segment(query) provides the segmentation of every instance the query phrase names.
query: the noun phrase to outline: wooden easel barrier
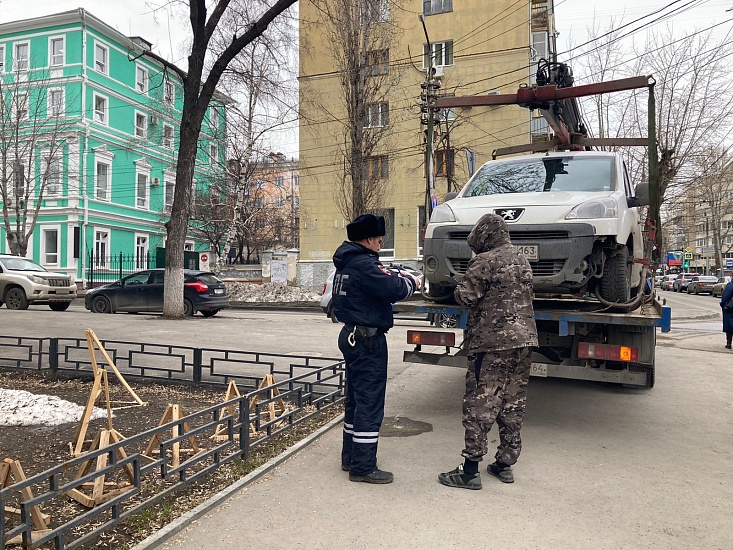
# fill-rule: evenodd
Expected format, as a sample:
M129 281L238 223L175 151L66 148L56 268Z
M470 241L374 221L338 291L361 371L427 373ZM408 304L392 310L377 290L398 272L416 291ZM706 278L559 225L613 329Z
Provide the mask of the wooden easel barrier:
M97 477L93 481L82 484L82 488L86 489L91 488L90 494L76 488L71 489L65 493L71 498L88 508L92 508L131 489L134 482L134 471L131 464L124 465L124 471L128 479L128 483L107 482L105 473ZM113 429L101 429L94 438L89 452L104 448L114 443L119 443L125 439L120 433ZM74 479L79 479L87 473L94 462L96 471L106 467L109 459L109 453L102 453L94 459L89 459L81 464ZM115 452L118 460L126 459L127 455L123 447L119 447Z
M176 438L180 435L184 435L191 431L188 422L183 422L183 429L180 433L180 421L185 415L179 404L168 404L168 405L159 423L159 427L170 423L174 423L171 428L172 437ZM181 453L193 453L193 457L206 450L199 447L194 436L191 436L187 439L192 448L181 448L180 442L176 442L171 446L172 460L172 467L175 468L179 466ZM153 461L152 455L161 452L155 445L158 445L163 432L158 432L153 437L143 454L149 459Z
M71 447L72 454L75 458L81 455L93 409L100 395L104 392L107 415L108 430L113 432L112 421L112 411L123 407L113 408L110 399L108 373L106 369L101 367L97 364L95 348L99 350L105 359L108 365L127 392L133 397L134 401L122 403L127 406L144 406L148 404L142 401L133 389L128 384L116 366L92 329L85 329L86 337L94 376L92 388L83 413L80 423L77 427Z
M26 480L26 477L19 461L6 458L0 464L0 490L12 485ZM50 519L49 515L42 513L39 506L31 506L30 513L34 529L31 533L31 538L34 543L36 539L47 534L50 530L47 523ZM4 511L6 518L21 518L21 510L17 508L5 506ZM30 487L26 487L20 491L22 498L26 501L35 498ZM18 545L22 544L22 534L7 541L7 545Z
M285 414L288 409L286 404L280 396L280 391L275 385L276 383L272 374L267 374L263 378L257 389L271 388L268 393L268 399L280 398L268 403L269 420L271 421ZM223 403L242 396L241 395L234 381L230 381ZM217 428L216 433L210 437L216 441L223 441L229 438L226 433L226 424L222 423ZM235 405L230 405L221 411L219 417L220 419L227 415L234 415L235 411ZM260 398L260 394L257 394L250 403L249 408L249 412L254 412L256 405ZM249 427L250 434L255 435L257 432L252 422L250 422ZM240 434L235 433L233 438L238 439Z

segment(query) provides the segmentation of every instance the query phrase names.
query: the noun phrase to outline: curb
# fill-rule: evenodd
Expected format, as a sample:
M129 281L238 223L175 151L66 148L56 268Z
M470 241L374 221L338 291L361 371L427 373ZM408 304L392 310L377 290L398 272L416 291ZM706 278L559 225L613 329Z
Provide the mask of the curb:
M132 550L150 550L157 547L183 530L196 520L223 503L237 492L260 478L293 456L343 421L344 414L342 413L310 435L279 455L273 458L233 484L229 486L198 506L182 515L172 522L151 535L133 547Z

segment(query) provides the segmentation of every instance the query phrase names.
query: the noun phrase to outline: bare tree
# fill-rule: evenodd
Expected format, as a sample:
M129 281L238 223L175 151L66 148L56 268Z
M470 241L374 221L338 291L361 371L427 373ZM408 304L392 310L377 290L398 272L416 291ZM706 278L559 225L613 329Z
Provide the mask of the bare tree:
M334 200L341 214L348 220L364 213L376 211L388 204L389 140L390 131L389 90L398 79L397 68L389 64L390 55L395 55L390 49L401 32L390 17L390 13L399 10L399 4L391 0L329 0L319 4L316 20L303 23L318 29L318 36L325 36L340 85L340 109L334 109L332 97L324 98L308 83L302 83L302 102L310 105L312 112L317 112L323 120L338 123L341 129L338 137L339 143L334 163L338 171ZM302 43L301 48L308 56L312 47L309 43Z
M38 219L38 214L45 199L61 192L63 161L62 155L70 127L78 118L81 113L66 113L66 105L70 100L61 89L52 89L47 69L34 69L32 61L26 60L24 65L16 66L11 75L0 78L0 193L2 200L3 222L10 251L13 255L25 256Z
M723 255L733 251L733 160L728 149L710 148L692 160L699 175L683 196L689 213L692 217L690 225L694 227L695 239L704 239L705 246L713 247L717 270L721 270L725 264Z
M187 0L188 16L192 37L186 71L150 52L145 53L176 72L183 81L183 103L174 197L170 219L166 225L168 236L165 272L164 315L170 317L183 317L183 252L191 209L192 184L198 143L208 106L222 77L235 58L249 45L260 37L274 20L296 2L296 0L257 1L231 0Z

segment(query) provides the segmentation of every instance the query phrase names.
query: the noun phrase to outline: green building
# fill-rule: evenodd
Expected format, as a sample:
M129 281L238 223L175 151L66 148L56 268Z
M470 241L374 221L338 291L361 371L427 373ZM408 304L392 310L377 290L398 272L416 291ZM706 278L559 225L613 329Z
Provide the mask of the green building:
M120 255L133 259L133 265L125 265L125 271L153 266L165 245L166 227L173 196L183 91L180 77L149 53L152 45L139 37L126 37L83 9L0 24L0 185L3 217L0 221L0 253L13 253L13 246L36 222L24 253L50 270L70 274L83 283L89 280L90 270L116 270ZM194 186L201 192L224 174L227 96L216 95L202 129ZM186 243L186 250L197 251L209 250L209 244L191 237Z

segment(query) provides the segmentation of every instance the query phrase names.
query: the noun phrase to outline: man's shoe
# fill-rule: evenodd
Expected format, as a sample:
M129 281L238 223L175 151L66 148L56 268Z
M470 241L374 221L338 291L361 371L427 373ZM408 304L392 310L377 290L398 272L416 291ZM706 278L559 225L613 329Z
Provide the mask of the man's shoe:
M731 349L731 345L726 344L725 347L727 349Z
M356 482L363 482L375 484L387 484L393 482L394 477L392 473L375 468L375 470L368 474L363 475L359 475L351 473L349 475L349 480Z
M350 466L351 465L342 463L341 466L341 470L344 471L348 471L350 470Z
M459 465L457 468L449 472L441 473L438 476L439 482L446 486L460 488L475 490L480 490L482 486L479 472L473 475L466 474L463 470L463 466Z
M502 468L495 463L491 463L487 468L487 472L491 475L498 478L501 482L506 483L514 483L513 472L510 466Z

